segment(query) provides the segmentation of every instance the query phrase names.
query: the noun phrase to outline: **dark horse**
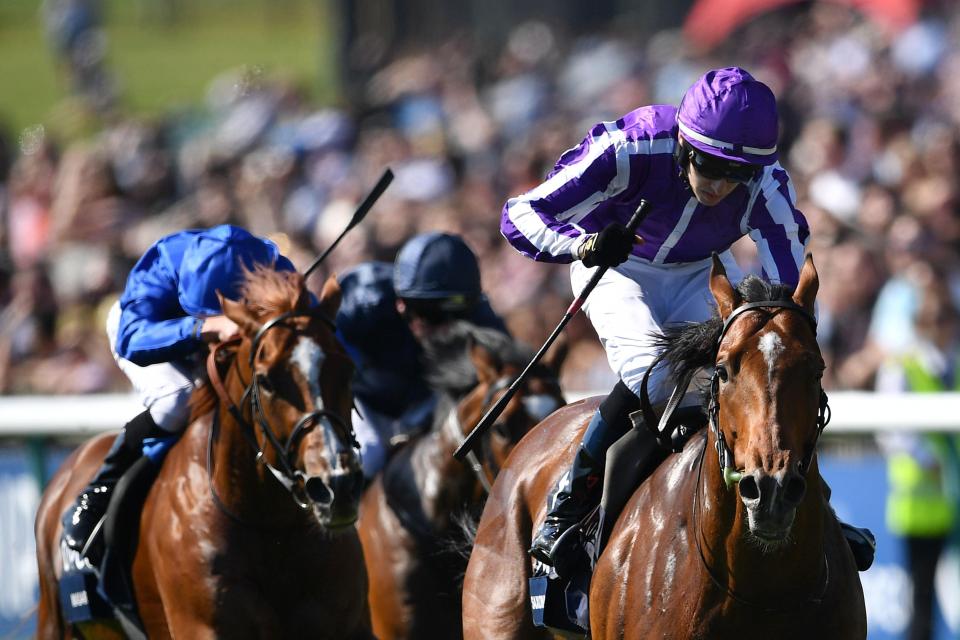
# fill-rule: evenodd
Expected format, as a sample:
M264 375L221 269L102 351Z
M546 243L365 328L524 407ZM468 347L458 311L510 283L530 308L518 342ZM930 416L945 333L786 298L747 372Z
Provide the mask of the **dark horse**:
M370 638L367 585L359 539L354 529L362 481L350 421L352 364L335 335L332 321L340 302L339 286L329 279L315 308L301 275L258 268L246 275L242 302L221 299L224 313L242 329L239 342L214 348L208 361L209 383L194 392L191 424L167 456L143 507L132 573L136 605L149 638ZM38 618L38 637L61 638L75 631L65 627L57 593L62 561L59 544L61 514L97 469L110 443L109 434L87 441L72 454L51 481L39 506L36 528L41 594Z
M475 522L489 487L510 450L534 424L564 403L556 378L563 350L553 352L549 361L532 373L480 445L477 455L468 466L451 457L469 430L498 398L530 359L530 355L502 333L459 322L443 353L428 354L429 381L442 395L432 430L413 439L397 452L367 490L362 501L359 529L370 579L370 601L373 629L380 640L403 638L457 638L461 636L460 585L467 561L455 542L464 540L460 517L468 516Z
M681 453L670 457L636 490L616 522L594 572L590 588L590 625L593 638L727 638L743 636L762 638L864 638L867 632L863 596L854 559L824 496L825 487L819 475L815 447L824 419L820 378L824 365L815 337L812 317L819 280L811 258L806 258L795 293L752 277L733 290L719 261L715 258L709 284L720 314L708 322L670 330L664 338L665 358L678 378L691 369L714 365L709 431L692 439ZM466 638L533 638L547 635L532 627L527 586L532 564L526 552L534 523L542 519L546 494L569 459L596 405L597 399L567 406L534 429L514 450L494 486L480 522L463 589L464 630Z

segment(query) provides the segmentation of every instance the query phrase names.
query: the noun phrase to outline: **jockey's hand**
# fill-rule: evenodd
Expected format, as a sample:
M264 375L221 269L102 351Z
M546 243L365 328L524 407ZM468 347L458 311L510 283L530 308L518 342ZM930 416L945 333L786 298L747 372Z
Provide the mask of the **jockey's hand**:
M645 241L639 236L632 234L622 223L611 223L598 233L590 234L580 246L577 255L586 267L606 266L610 267L622 264L629 256L635 244L641 244Z
M217 342L224 342L239 335L239 327L231 320L223 315L206 317L203 321L201 332L201 339L206 342L212 343Z

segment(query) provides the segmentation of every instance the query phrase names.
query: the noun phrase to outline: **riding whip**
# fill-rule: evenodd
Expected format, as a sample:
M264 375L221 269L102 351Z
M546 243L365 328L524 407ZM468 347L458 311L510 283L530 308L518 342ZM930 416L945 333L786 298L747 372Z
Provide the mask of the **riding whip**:
M485 414L454 453L456 459L462 461L471 450L477 440L493 423L503 411L534 367L553 343L570 320L580 309L607 270L609 266L599 266L581 292L568 308L560 322L534 357L501 397ZM632 233L635 231L649 212L649 203L645 200L641 200L636 210L625 227Z
M348 232L363 220L367 213L393 180L394 175L388 167L378 181L356 210L347 226L334 241L304 272L304 278L308 277L311 273L331 252Z

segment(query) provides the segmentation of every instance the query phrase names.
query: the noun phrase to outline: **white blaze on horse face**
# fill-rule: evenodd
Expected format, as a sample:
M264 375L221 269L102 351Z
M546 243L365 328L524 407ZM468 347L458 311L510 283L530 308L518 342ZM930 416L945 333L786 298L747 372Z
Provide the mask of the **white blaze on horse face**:
M301 335L291 355L291 363L299 370L309 385L311 395L315 402L317 410L323 407L320 389L320 372L325 356L324 352L316 341Z
M763 355L767 368L768 383L772 383L772 377L775 363L784 350L784 345L780 337L776 332L770 331L761 337L759 343L759 349Z

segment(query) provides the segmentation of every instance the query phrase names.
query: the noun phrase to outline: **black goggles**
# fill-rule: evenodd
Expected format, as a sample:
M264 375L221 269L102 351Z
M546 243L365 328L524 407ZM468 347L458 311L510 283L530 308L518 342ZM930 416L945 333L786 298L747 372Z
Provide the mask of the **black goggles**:
M754 179L762 168L756 165L735 162L712 156L695 149L690 149L689 156L690 163L702 177L712 180L724 180L737 183L747 183Z
M430 325L440 325L459 320L467 319L473 307L467 300L426 300L404 299L407 314L419 318Z

